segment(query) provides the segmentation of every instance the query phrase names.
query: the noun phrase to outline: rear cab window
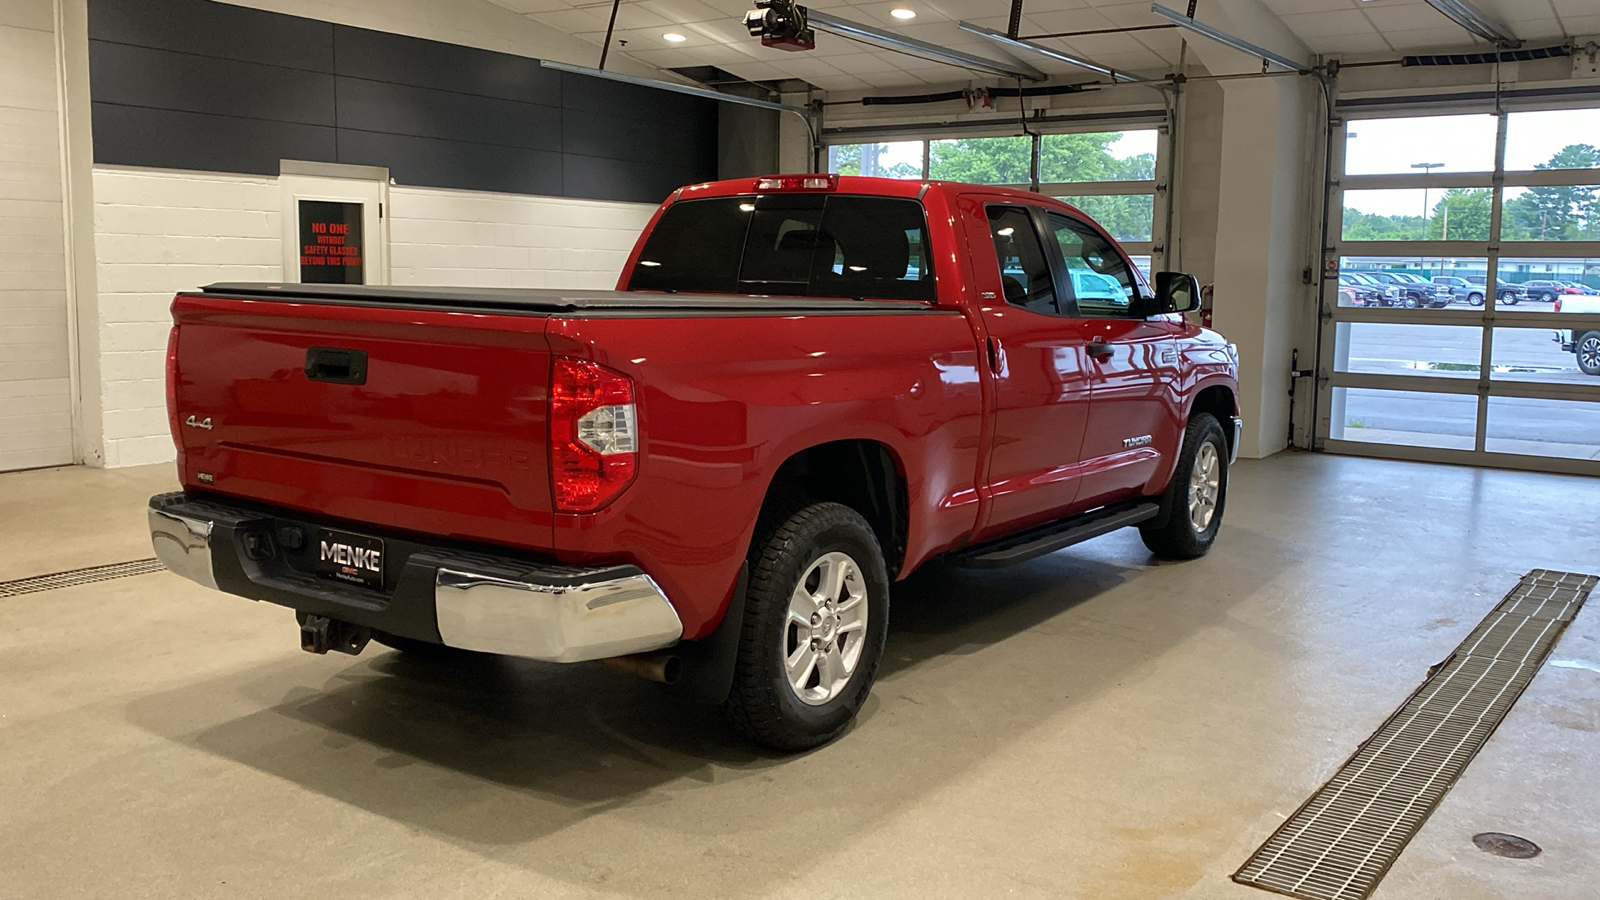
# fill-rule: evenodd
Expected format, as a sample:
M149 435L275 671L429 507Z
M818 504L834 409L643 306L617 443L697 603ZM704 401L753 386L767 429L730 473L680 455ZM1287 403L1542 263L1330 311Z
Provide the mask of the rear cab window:
M936 294L925 215L921 203L910 199L831 194L765 194L680 201L668 207L649 236L629 280L628 290L918 300L934 302Z

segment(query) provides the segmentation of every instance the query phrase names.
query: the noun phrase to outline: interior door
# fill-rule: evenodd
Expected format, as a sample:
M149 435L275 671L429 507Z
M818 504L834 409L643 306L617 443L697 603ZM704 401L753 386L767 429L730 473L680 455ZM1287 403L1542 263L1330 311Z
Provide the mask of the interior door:
M1144 289L1125 256L1092 225L1055 211L1046 213L1047 232L1061 253L1063 306L1071 311L1079 325L1092 386L1087 421L1080 453L1083 463L1076 506L1084 510L1142 494L1152 479L1164 471L1162 451L1173 452L1179 445L1183 424L1178 388L1177 324L1166 316L1143 318L1136 300Z
M1064 516L1077 499L1081 443L1089 415L1090 383L1083 336L1072 320L1063 317L1058 301L1058 270L1032 208L1008 202L984 202L982 195L967 195L959 206L966 225L978 300L977 307L987 344L988 376L993 389L993 413L984 484L986 512L974 539L978 541Z
M349 284L389 284L386 207L388 198L387 181L284 173L279 178L282 207L284 262L283 278L287 282Z

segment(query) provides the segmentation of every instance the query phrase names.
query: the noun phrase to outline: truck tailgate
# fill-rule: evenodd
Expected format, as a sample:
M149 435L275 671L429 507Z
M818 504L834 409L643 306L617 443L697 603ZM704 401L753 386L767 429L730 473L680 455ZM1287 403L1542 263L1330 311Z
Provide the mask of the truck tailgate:
M174 304L176 372L170 399L183 454L182 475L186 486L373 526L535 549L552 547L546 403L550 366L545 315L339 305L236 298L210 293L179 295Z

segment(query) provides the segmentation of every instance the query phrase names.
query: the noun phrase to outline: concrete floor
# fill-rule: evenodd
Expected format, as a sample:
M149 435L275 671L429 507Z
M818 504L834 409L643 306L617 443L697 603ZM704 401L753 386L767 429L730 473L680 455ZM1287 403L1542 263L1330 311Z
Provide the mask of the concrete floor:
M426 666L373 645L361 658L301 654L289 611L216 594L165 573L0 599L0 898L359 897L1120 898L1265 898L1227 878L1530 568L1600 571L1600 480L1288 453L1237 467L1224 532L1209 558L1157 565L1129 531L1005 571L927 573L896 589L886 664L861 720L835 744L789 759L764 756L729 736L714 711L663 698L654 685L593 665L567 667L489 658L456 667ZM1377 898L1592 898L1600 867L1600 604L1582 612L1528 692L1383 883ZM0 580L148 556L143 500L171 483L168 467L116 471L66 470L0 475ZM1544 846L1533 861L1488 856L1469 841L1480 831L1512 831Z

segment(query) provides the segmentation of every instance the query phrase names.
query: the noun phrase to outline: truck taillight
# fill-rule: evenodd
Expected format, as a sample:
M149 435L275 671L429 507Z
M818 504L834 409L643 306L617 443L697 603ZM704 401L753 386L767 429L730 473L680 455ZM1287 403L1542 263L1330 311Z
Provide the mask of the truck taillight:
M179 328L176 324L170 329L167 345L165 371L165 382L166 400L169 422L169 430L174 443L177 456L177 461L181 479L184 462L184 449L181 437L177 401L178 359L177 355Z
M1558 296L1554 302L1554 312L1560 313L1562 309L1562 301Z
M639 433L633 381L625 375L587 361L558 358L553 359L550 396L551 476L554 507L561 512L587 512L599 509L619 495L634 479L638 466Z

